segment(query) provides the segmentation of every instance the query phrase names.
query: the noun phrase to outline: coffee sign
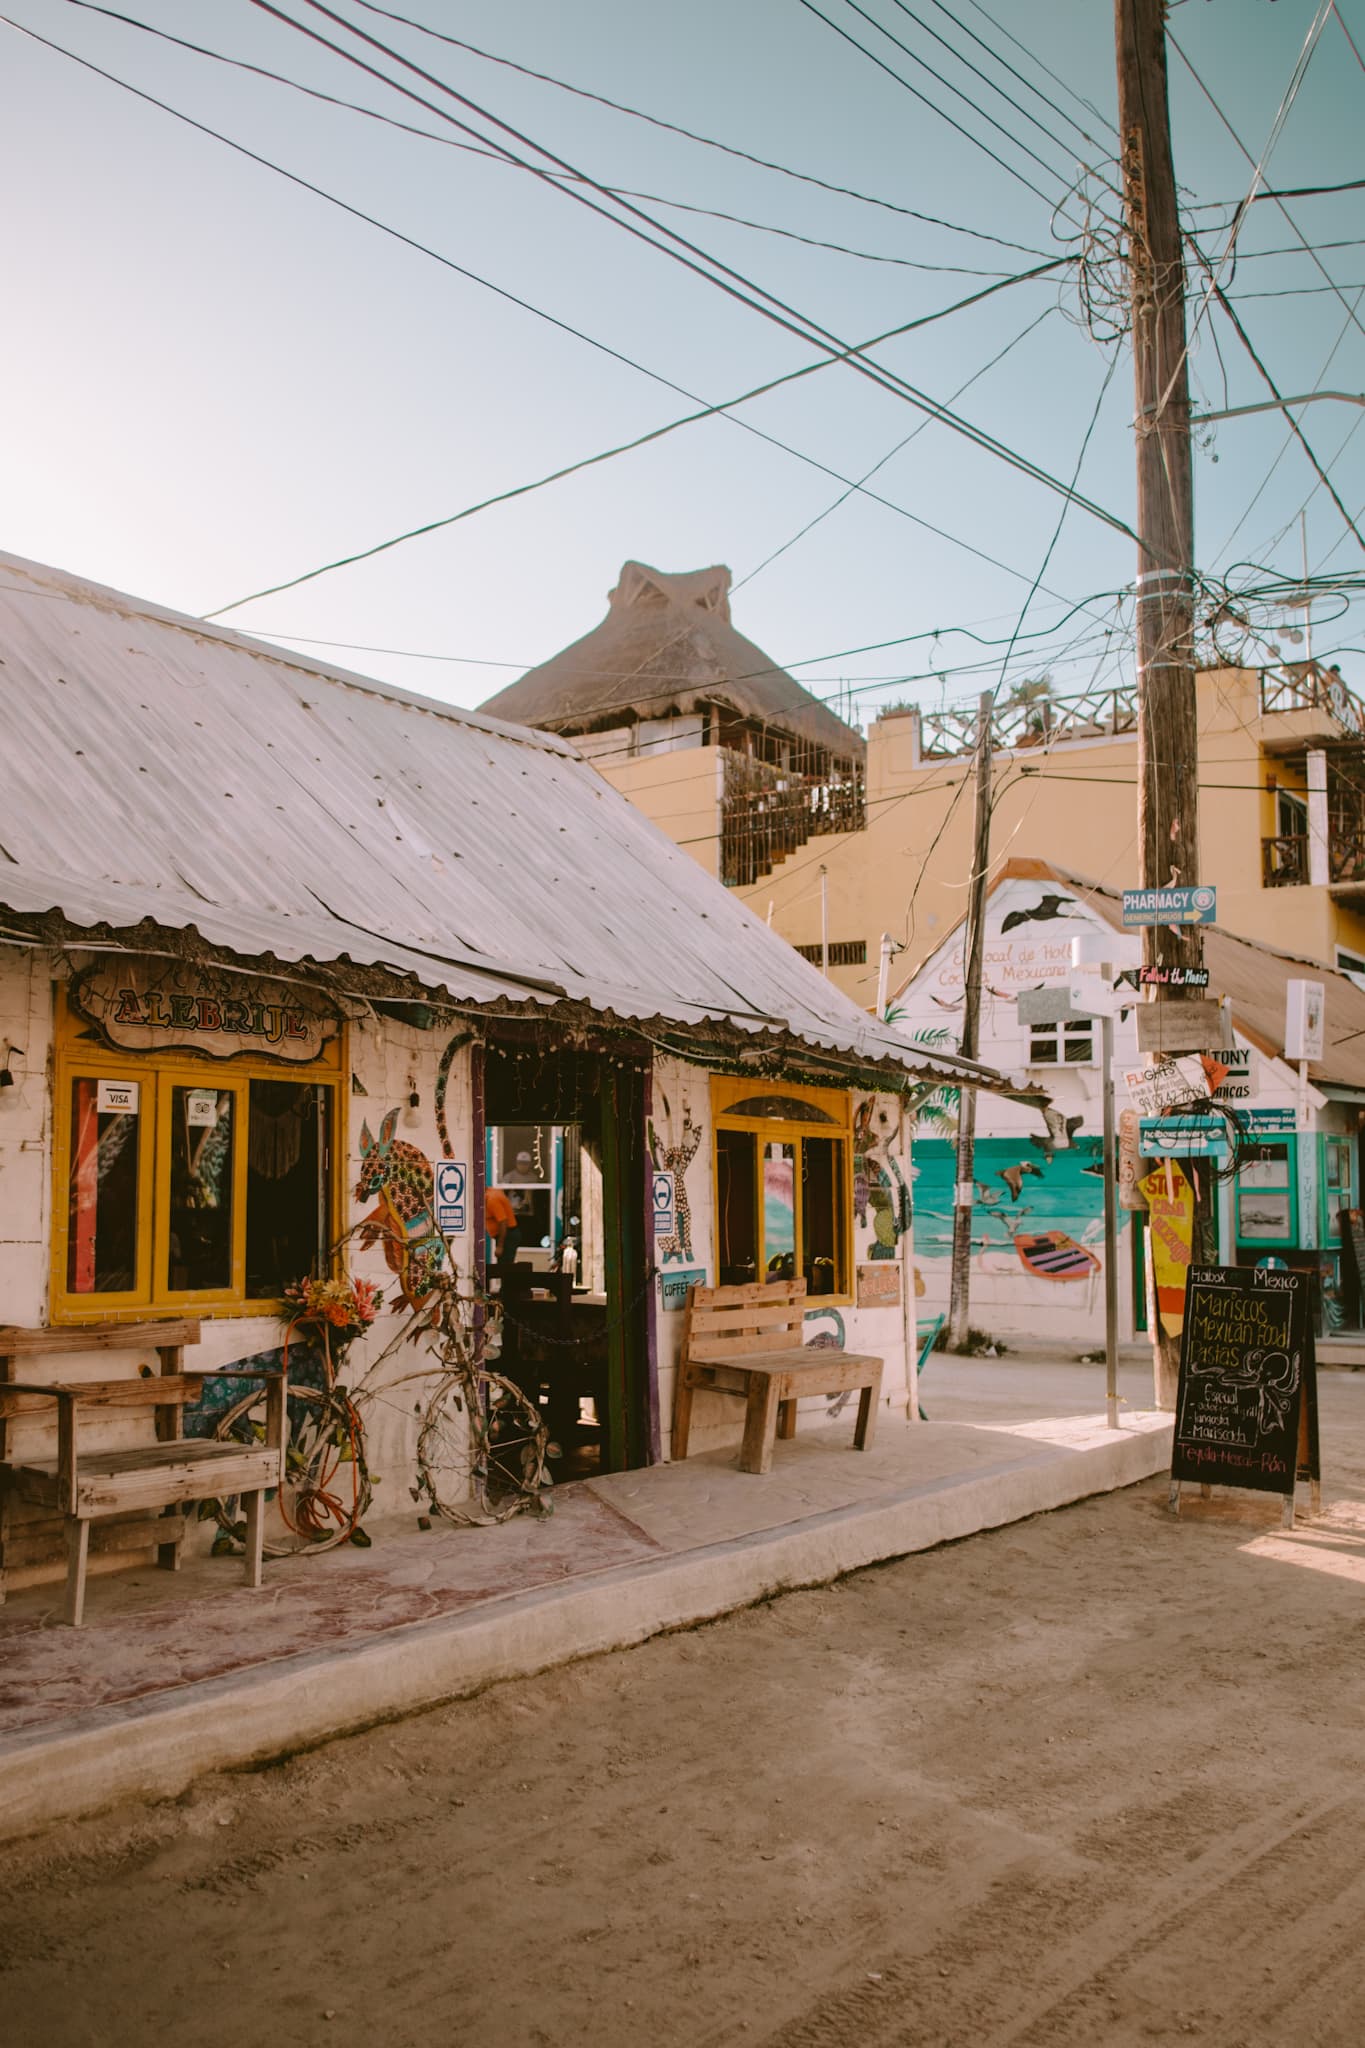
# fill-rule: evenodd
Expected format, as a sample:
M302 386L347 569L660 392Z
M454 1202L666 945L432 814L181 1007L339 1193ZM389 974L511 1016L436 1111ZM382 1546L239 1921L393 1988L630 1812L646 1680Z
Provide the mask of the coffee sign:
M307 988L232 975L175 962L118 960L99 964L78 975L69 988L71 1007L97 1025L109 1044L133 1052L186 1047L221 1059L249 1052L293 1063L315 1061L338 1029L338 1019L321 998Z

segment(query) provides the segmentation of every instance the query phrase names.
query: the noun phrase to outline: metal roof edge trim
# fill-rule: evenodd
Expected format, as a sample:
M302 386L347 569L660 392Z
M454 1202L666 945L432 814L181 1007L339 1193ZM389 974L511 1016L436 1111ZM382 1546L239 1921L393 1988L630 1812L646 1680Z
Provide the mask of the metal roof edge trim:
M530 1016L551 1022L559 1012L585 1012L609 1027L641 1032L662 1049L677 1057L704 1056L705 1047L667 1044L666 1038L709 1028L735 1044L776 1057L808 1058L835 1068L853 1085L857 1074L895 1069L909 1087L973 1084L995 1092L1009 1085L1006 1078L989 1068L950 1057L946 1061L891 1039L849 1039L800 1029L782 1019L759 1019L683 1003L690 1017L630 1008L632 991L596 991L596 998L581 992L540 989L394 945L366 956L363 950L329 951L324 936L304 927L276 935L276 944L254 944L256 935L240 932L222 938L192 919L177 925L150 914L138 920L169 936L191 933L212 951L233 955L245 971L272 972L261 960L337 974L349 969L392 975L396 981L413 983L460 1009L484 1014ZM83 933L92 930L56 902L45 902L46 890L11 908L19 915L56 915L75 930L57 940L44 933L6 935L12 941L81 950ZM98 922L114 932L131 932L137 927L116 922L132 908L124 903ZM117 941L130 956L157 949L149 942ZM278 939L314 942L319 953L279 947ZM483 991L460 983L460 975L491 985ZM438 974L442 966L451 969L454 986ZM0 869L0 900L4 899L6 876Z

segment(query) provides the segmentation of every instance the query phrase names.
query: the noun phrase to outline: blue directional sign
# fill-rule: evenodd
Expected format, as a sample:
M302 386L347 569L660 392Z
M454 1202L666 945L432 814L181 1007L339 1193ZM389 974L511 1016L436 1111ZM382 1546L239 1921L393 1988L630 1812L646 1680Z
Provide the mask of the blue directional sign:
M1122 898L1122 921L1125 929L1163 925L1206 924L1216 922L1216 888L1212 885L1124 891Z
M1233 1114L1240 1129L1248 1135L1255 1136L1292 1135L1296 1128L1296 1111L1292 1108L1266 1108L1250 1110L1234 1110Z
M1226 1124L1221 1116L1190 1115L1142 1118L1140 1124L1139 1149L1144 1157L1187 1157L1226 1158L1230 1151Z

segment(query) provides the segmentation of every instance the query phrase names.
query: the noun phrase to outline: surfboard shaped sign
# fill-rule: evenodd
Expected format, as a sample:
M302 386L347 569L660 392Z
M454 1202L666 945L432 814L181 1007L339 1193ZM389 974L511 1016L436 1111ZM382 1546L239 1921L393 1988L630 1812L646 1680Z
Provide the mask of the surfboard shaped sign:
M1191 1267L1187 1286L1171 1469L1172 1506L1178 1506L1179 1483L1219 1484L1278 1494L1286 1498L1286 1517L1291 1516L1296 1475L1318 1479L1315 1365L1312 1331L1312 1274L1255 1268ZM1308 1444L1301 1444L1301 1414L1311 1424Z

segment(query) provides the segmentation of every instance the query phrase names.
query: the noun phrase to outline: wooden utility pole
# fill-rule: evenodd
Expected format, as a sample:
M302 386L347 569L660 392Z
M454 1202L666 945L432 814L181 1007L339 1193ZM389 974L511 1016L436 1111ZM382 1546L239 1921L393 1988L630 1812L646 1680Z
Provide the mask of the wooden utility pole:
M1137 603L1139 887L1193 886L1199 880L1196 695L1193 662L1193 504L1183 258L1170 139L1165 32L1166 0L1116 0L1116 44L1121 167L1126 213L1136 399L1137 521L1139 536ZM1151 966L1197 968L1203 964L1199 926L1148 928L1144 933L1144 961ZM1158 1407L1175 1407L1179 1343L1158 1326L1155 1336L1155 1388ZM1157 998L1180 999L1181 989L1158 987Z
M987 691L980 696L975 764L975 810L973 848L963 962L964 994L960 1051L966 1058L977 1058L984 955L984 924L992 800L992 718L995 692ZM976 1095L974 1086L960 1086L956 1146L956 1178L948 1340L949 1349L963 1350L968 1334Z

